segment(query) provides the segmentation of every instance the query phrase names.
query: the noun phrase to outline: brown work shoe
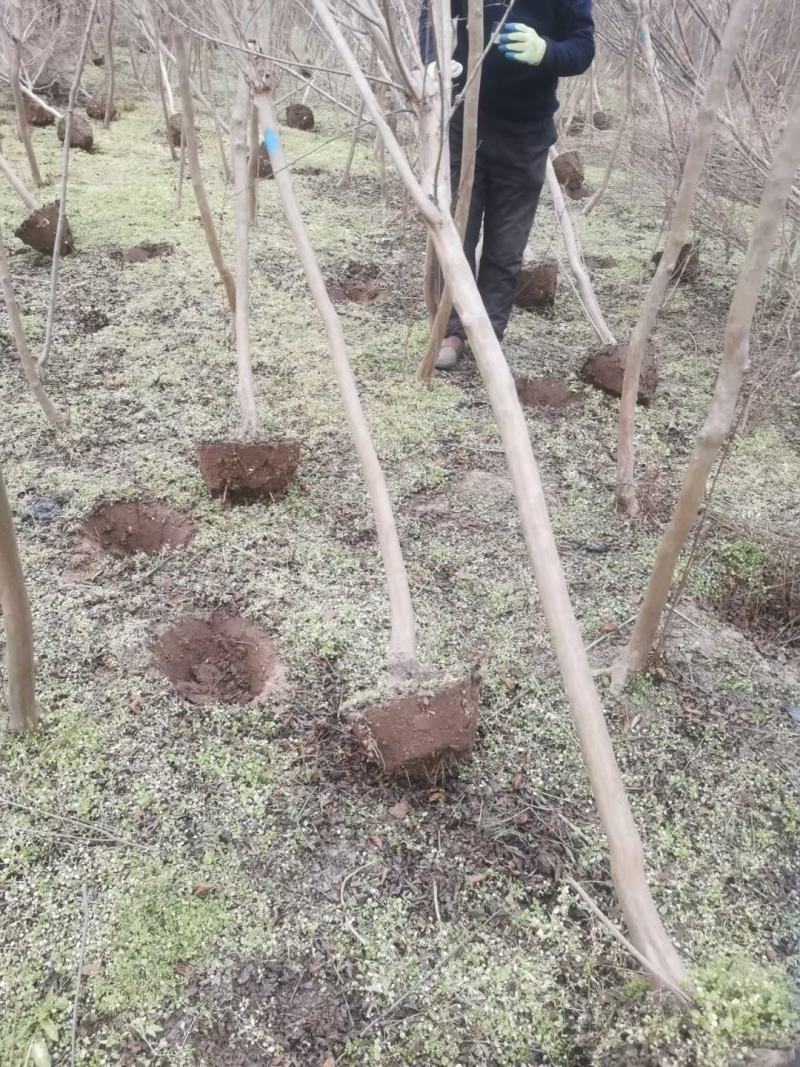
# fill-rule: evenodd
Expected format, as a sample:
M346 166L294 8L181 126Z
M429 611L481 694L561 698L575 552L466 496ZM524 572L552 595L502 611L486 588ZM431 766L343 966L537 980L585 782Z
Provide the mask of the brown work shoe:
M436 370L450 371L454 370L457 366L465 345L464 339L457 335L453 335L445 338L440 348L435 364Z

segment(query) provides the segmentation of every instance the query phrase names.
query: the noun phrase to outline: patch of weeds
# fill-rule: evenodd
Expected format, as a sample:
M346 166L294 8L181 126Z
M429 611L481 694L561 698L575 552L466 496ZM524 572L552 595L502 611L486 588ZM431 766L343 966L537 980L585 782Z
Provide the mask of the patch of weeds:
M712 581L712 598L726 618L742 629L762 630L774 633L785 646L800 644L800 555L790 547L778 544L768 545L742 538L722 540L713 546L712 567L715 577Z
M197 962L209 954L215 942L224 933L230 917L222 901L214 893L201 898L193 894L189 886L180 885L172 872L151 867L143 872L139 879L132 879L116 902L109 942L111 959L105 972L91 983L93 998L102 1011L109 1014L143 1014L154 1008L176 991L183 981L175 965Z
M0 1062L9 1065L21 1063L30 1063L32 1067L40 1067L50 1063L50 1048L62 1038L68 1022L69 1003L65 997L49 993L20 1016L5 1019L0 1027Z
M762 966L740 955L734 955L711 961L693 973L696 1006L691 1015L692 1023L701 1033L711 1056L737 1045L788 1044L800 1031L800 1003L797 990L783 968Z

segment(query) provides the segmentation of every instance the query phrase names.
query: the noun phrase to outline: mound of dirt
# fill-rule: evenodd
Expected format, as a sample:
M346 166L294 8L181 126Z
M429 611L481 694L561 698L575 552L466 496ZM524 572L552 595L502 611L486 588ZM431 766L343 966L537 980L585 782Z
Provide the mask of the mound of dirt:
M596 129L601 130L609 130L612 126L611 118L608 113L602 110L594 111L593 120L593 124Z
M93 119L101 121L105 120L106 107L107 99L105 94L100 93L91 97L86 104L85 110L88 116ZM114 105L109 119L113 120L118 117L118 109Z
M554 170L559 183L567 189L578 189L585 184L585 175L583 166L579 153L572 151L560 153L553 161Z
M102 507L83 524L81 531L82 538L103 551L116 556L129 556L138 553L157 554L165 550L184 546L192 541L196 533L196 523L190 515L179 512L160 504L120 501Z
M587 268L597 270L606 270L615 268L617 265L617 260L610 256L597 255L593 254L586 254L584 258Z
M214 703L243 704L265 695L271 690L277 688L283 676L283 669L274 646L260 629L239 616L216 612L208 619L187 616L165 631L153 646L154 663L188 702L199 705Z
M44 107L37 101L26 98L25 103L25 112L28 124L35 127L46 127L54 124L56 120L54 115Z
M472 754L478 718L479 691L475 680L452 686L437 693L425 696L415 695L396 698L387 704L367 709L354 723L354 733L365 755L374 762L379 763L387 774L435 781L457 764L469 758Z
M17 238L30 247L43 254L52 256L55 248L58 217L60 201L57 200L35 211L23 221L15 231ZM67 218L65 218L62 232L60 254L65 255L75 252L74 238Z
M179 148L181 143L182 123L182 113L176 113L168 117L168 132L174 146Z
M70 129L70 147L79 149L89 152L93 147L93 131L91 125L85 116L74 113L71 120ZM57 127L57 135L60 142L64 143L66 128L66 115L59 120Z
M687 282L694 281L698 278L700 271L700 255L699 250L692 242L687 242L682 246L674 269L671 276L674 281L683 281ZM663 253L657 252L652 255L652 265L655 270L660 263Z
M517 290L515 297L515 304L519 307L527 309L538 309L549 308L554 305L557 288L558 274L558 263L552 259L530 267L524 267L518 275Z
M123 261L128 264L135 264L144 262L152 258L171 255L174 253L174 245L168 242L143 242L125 250L122 254Z
M621 397L628 346L623 344L603 346L590 356L583 366L581 376L587 383L611 395ZM638 403L646 406L653 400L658 384L658 373L653 346L648 343L643 359L638 394Z
M348 301L362 304L371 302L379 298L382 294L379 282L375 278L360 276L353 276L345 279L328 287L328 291L332 301Z
M580 402L581 398L579 394L573 392L563 380L546 378L516 378L517 394L523 407L535 409L545 408L559 410L564 410Z
M274 177L272 166L267 149L263 142L259 145L258 158L258 166L257 175L259 179L270 179Z
M315 119L313 111L308 106L298 103L287 105L286 116L286 125L291 128L300 130L309 131L313 129L315 124Z
M222 441L203 444L199 450L199 463L202 477L211 493L233 501L260 498L272 499L283 494L294 478L300 459L301 450L298 442L290 441L256 444L247 444L235 441L227 442Z

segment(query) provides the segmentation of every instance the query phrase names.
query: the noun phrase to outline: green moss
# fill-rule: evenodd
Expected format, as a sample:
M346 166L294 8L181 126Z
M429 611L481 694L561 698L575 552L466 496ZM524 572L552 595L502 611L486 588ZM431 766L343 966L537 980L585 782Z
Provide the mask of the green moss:
M170 871L150 866L130 881L115 903L108 942L110 957L105 972L89 982L93 998L101 1010L115 1016L145 1015L180 988L184 982L175 965L196 963L210 955L216 941L229 925L230 917L222 901L214 893L201 898L192 894L192 887Z
M714 960L692 972L692 986L696 1007L691 1015L692 1023L701 1032L710 1052L717 1052L738 1045L760 1046L789 1044L800 1032L800 1001L797 988L783 967L766 967L740 955L731 955Z

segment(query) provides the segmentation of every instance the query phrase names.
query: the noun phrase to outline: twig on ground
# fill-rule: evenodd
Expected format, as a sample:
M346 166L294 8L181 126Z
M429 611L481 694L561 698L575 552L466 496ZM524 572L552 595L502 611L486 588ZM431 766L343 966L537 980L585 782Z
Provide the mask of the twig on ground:
M628 939L619 929L602 911L581 885L568 875L564 875L564 879L567 883L581 898L600 922L612 935L644 968L650 974L676 997L679 1003L685 1006L691 1004L691 998L687 992L675 984L649 961Z
M76 975L75 990L72 1019L70 1051L70 1067L75 1067L76 1056L77 1029L80 989L85 957L89 912L88 892L85 882L82 886L82 921L78 963Z
M94 824L17 802L7 797L0 797L0 803L20 811L53 819L64 822L100 833L119 844L144 851L148 850L147 846L143 844L123 838L100 824Z

